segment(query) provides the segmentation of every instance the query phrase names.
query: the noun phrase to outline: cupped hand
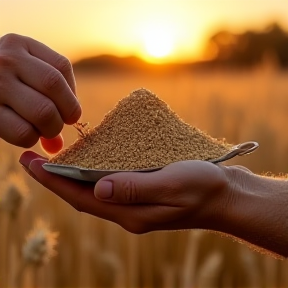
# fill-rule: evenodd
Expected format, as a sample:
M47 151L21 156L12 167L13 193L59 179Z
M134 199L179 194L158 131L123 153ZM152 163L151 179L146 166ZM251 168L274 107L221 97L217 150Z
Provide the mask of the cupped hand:
M64 57L43 44L31 38L14 34L8 34L0 38L0 137L12 144L23 147L32 147L39 139L39 137L50 138L56 137L62 130L64 123L69 124L73 124L78 120L81 114L81 108L75 94L75 82L72 67L69 61Z
M118 224L128 231L139 234L157 230L173 230L192 229L196 228L216 231L230 235L235 239L241 239L241 242L251 243L253 248L265 253L274 253L276 257L283 256L288 258L287 213L288 184L286 180L273 179L256 175L243 166L222 166L203 161L184 161L171 164L159 171L146 173L132 172L122 172L103 177L96 183L83 182L70 179L47 172L41 167L48 160L30 151L21 154L20 162L28 173L36 180L72 206L77 210L111 221Z
M146 173L132 172L122 172L107 176L99 180L95 187L95 183L84 182L67 178L47 172L41 166L48 160L32 152L28 151L22 154L20 161L28 173L40 183L78 210L115 222L127 230L134 233L143 233L155 230L172 230L198 228L213 229L213 219L221 220L225 212L225 206L229 201L231 195L228 186L226 174L223 168L208 162L200 161L184 161L171 164L159 171Z

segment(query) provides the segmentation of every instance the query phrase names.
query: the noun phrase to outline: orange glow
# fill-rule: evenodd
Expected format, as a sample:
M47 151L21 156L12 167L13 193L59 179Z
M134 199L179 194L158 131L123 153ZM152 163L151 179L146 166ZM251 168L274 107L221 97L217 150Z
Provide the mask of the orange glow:
M65 0L61 1L53 0L1 0L0 19L1 19L0 36L7 33L12 32L32 37L44 43L61 54L65 54L72 62L84 57L102 54L113 54L119 56L137 55L150 62L187 61L200 58L207 39L212 33L224 28L240 31L263 27L272 21L279 21L284 27L288 28L288 19L285 13L287 6L287 0L281 0L275 1L263 0L264 5L260 4L259 0L250 0L248 5L244 0L221 0L221 4L213 0L198 1L182 0L111 0L107 1L83 0Z
M150 55L154 57L159 58L166 56L172 52L173 48L173 40L167 29L166 31L164 27L149 27L146 32L144 36L144 39L145 47L147 51Z
M144 47L145 47L145 51L143 51L142 56L145 60L152 62L157 62L157 60L163 59L168 57L174 52L176 40L175 30L169 22L165 23L158 22L152 23L152 22L145 24L141 30L141 35Z

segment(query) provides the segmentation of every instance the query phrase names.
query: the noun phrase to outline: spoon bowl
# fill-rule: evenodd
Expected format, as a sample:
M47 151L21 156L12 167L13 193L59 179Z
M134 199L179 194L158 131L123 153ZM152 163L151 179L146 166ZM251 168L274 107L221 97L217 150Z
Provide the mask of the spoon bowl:
M151 172L160 170L165 166L159 167L154 167L141 169L129 170L102 170L82 168L77 166L67 165L63 165L50 163L46 163L41 166L47 171L63 176L79 180L92 182L96 182L103 177L112 174L122 172ZM259 143L252 141L248 142L245 142L232 147L232 149L228 153L218 158L205 160L215 164L226 161L236 156L240 156L250 154L259 147Z

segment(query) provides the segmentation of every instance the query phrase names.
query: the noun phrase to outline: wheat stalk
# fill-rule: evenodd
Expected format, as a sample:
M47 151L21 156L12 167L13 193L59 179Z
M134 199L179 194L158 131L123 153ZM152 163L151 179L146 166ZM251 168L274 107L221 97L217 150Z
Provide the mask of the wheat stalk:
M2 181L0 189L0 209L7 213L9 217L14 219L17 218L20 208L24 201L28 199L29 194L29 190L21 174L13 172L8 175L6 180Z
M27 186L21 174L15 172L11 172L5 180L1 181L0 186L0 208L6 215L6 234L4 258L5 268L6 266L5 280L6 286L11 285L11 281L13 281L13 276L10 268L11 250L17 241L19 237L18 236L19 231L17 225L17 221L19 214L20 209L24 201L28 199L29 191Z
M22 263L18 272L16 279L17 287L20 287L22 280L22 276L24 271L27 266L33 267L34 283L34 287L37 287L39 283L38 272L39 268L41 267L49 261L51 257L55 256L56 254L55 246L57 245L58 232L51 232L47 224L41 219L37 219L32 230L28 234L25 242L22 248Z
M57 245L57 241L58 233L56 232L51 232L47 224L41 219L37 219L35 223L34 228L27 234L26 241L24 245L22 250L22 254L24 261L28 264L36 266L41 266L49 261L51 257L55 256L56 254L55 246Z

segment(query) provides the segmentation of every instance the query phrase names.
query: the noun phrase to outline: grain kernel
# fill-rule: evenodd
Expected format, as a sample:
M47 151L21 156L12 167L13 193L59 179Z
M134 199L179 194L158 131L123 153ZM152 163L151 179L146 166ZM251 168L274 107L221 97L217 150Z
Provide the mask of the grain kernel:
M223 140L218 140L213 138L197 128L186 123L174 112L170 108L167 104L147 89L142 88L132 92L131 94L119 101L115 108L106 115L100 124L92 129L86 130L84 134L81 138L77 140L71 145L49 160L50 163L69 165L73 165L90 169L99 169L112 170L116 169L127 170L164 166L170 163L185 160L208 160L220 157L230 151L232 145L227 143Z

